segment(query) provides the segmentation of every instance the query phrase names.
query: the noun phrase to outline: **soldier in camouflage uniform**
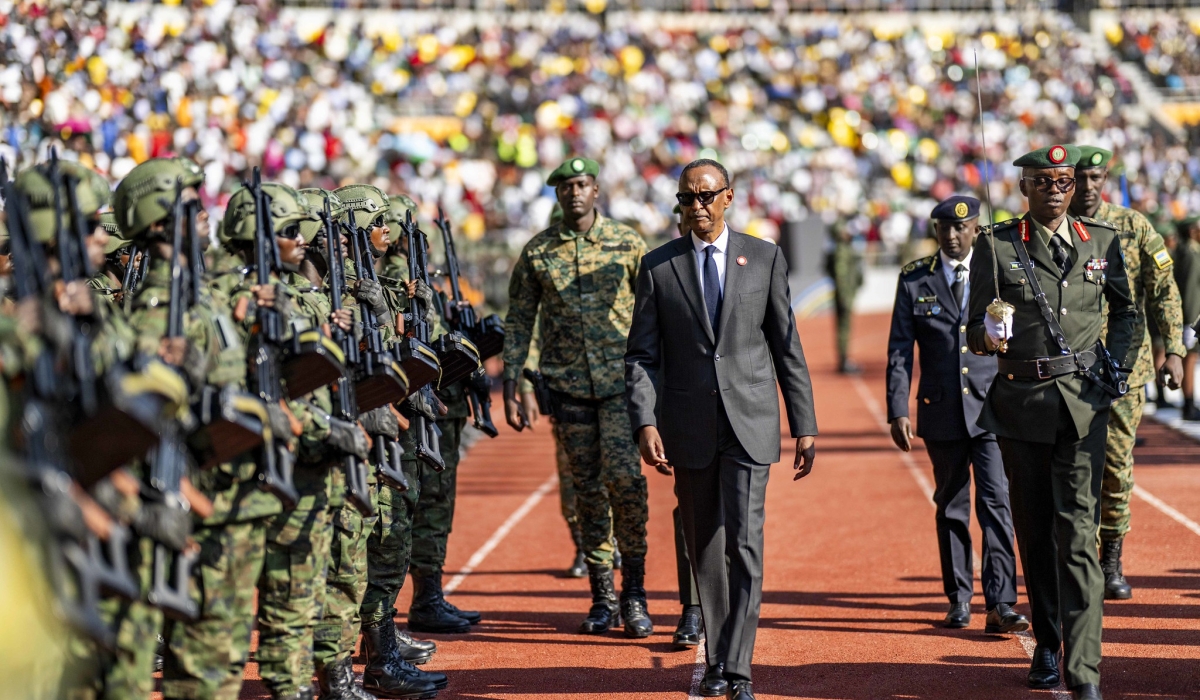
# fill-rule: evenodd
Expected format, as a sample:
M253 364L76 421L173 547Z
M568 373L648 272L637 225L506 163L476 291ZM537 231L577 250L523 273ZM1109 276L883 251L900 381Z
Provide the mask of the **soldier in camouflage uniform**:
M1139 309L1145 307L1146 315L1139 314L1135 323L1133 343L1129 351L1131 373L1128 379L1129 392L1111 405L1100 507L1101 567L1105 575L1105 599L1127 599L1132 597L1131 588L1123 575L1122 560L1123 539L1130 529L1130 501L1134 484L1133 471L1133 449L1145 402L1145 386L1155 375L1146 317L1151 315L1164 340L1167 355L1162 370L1166 385L1177 389L1183 374L1182 305L1173 276L1172 259L1162 238L1140 212L1103 201L1102 196L1112 152L1092 146L1080 146L1081 157L1076 166L1076 187L1069 212L1079 218L1105 221L1115 226L1118 231L1133 300Z
M1192 216L1179 222L1176 249L1175 279L1178 285L1182 301L1184 323L1190 326L1200 317L1200 216ZM1182 419L1189 421L1200 421L1200 411L1194 403L1196 363L1200 356L1200 345L1194 332L1185 332L1184 343L1188 353L1184 363Z
M584 633L603 633L624 619L627 636L644 637L652 633L643 586L646 554L647 488L624 402L624 351L632 318L635 276L647 246L636 232L596 212L598 164L588 159L572 157L547 178L564 210L564 220L538 234L526 245L513 270L509 291L510 306L506 321L504 388L506 421L519 431L529 422L517 397L517 383L528 352L534 325L541 311L542 353L539 367L555 397L555 432L571 464L594 604L579 630ZM624 555L620 606L613 585L613 548L608 536L613 531Z
M826 259L826 272L833 279L837 348L839 363L839 372L846 374L858 374L861 368L849 358L849 350L854 300L863 282L863 261L853 242L853 235L846 220L838 220L831 229L834 239L833 248Z
M266 519L282 510L278 499L258 489L257 466L251 453L197 474L196 487L213 502L213 513L197 522L194 536L201 552L192 582L193 598L200 602L200 615L193 621L168 621L164 633L167 643L164 658L162 691L165 698L236 698L240 690L244 666L248 659L255 587L261 572L265 548L264 530ZM179 159L153 159L136 167L119 185L114 198L114 211L123 234L148 249L153 258L146 276L133 301L130 323L138 334L138 348L148 355L159 355L188 374L192 386L243 386L247 365L243 340L233 322L233 312L216 296L203 290L200 304L187 309L183 340L165 338L170 300L171 206L177 181L182 181L184 200L195 199L203 177L199 168ZM202 211L196 223L199 231L207 230L207 217Z

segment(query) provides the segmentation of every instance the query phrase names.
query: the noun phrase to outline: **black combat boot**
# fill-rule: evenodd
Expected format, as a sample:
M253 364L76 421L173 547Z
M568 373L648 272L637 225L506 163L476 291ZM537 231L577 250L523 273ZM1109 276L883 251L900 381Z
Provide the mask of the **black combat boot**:
M566 571L567 578L584 578L587 574L586 556L582 544L582 534L578 529L573 527L571 532L573 541L575 545L575 556L572 564Z
M1200 410L1197 409L1192 398L1184 398L1181 414L1182 420L1189 421L1200 421Z
M378 700L375 696L362 689L354 683L352 668L352 660L348 658L328 664L317 671L320 700Z
M580 632L588 634L603 634L613 627L620 624L620 612L613 580L613 570L609 565L588 563L590 588L592 593L592 604L587 617L580 625Z
M413 664L420 665L427 663L437 651L436 643L429 641L416 639L396 626L396 641L401 657ZM393 610L391 616L394 620L397 611Z
M366 665L363 675L363 689L382 697L427 700L436 697L438 688L430 674L424 673L398 656L393 619L387 618L373 624L364 623L362 627L363 641L363 653L366 658Z
M277 696L274 700L314 700L314 695L311 686L302 688L293 693L284 695Z
M430 575L422 575L412 571L411 578L414 589L408 617L408 628L416 632L449 634L456 633L465 633L470 631L470 623L452 612L447 608L442 594L440 574Z
M624 621L625 635L630 638L645 638L653 634L653 624L648 615L648 608L644 586L645 566L645 557L626 556L623 561L622 574L622 591L620 601L621 614Z
M1112 539L1103 539L1101 546L1101 567L1105 577L1105 589L1104 598L1114 600L1124 600L1132 598L1132 588L1123 575L1123 567L1121 559L1123 544L1123 536Z

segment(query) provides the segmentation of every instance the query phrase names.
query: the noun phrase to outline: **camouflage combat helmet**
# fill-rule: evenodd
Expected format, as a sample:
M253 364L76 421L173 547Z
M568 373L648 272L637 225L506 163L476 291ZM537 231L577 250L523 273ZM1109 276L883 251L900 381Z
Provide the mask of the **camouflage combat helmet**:
M120 229L126 238L133 240L142 235L154 224L171 216L177 180L185 187L198 187L203 181L203 173L195 163L183 158L155 158L136 166L118 185L113 196L113 209Z
M51 185L48 164L43 164L25 170L18 174L14 183L16 187L26 198L28 205L28 221L37 240L43 243L49 242L56 233L55 208L55 188ZM69 161L59 161L57 166L61 174L76 180L75 193L81 215L86 219L93 217L103 204L97 196L96 190L92 185L90 170L80 164ZM65 192L60 192L60 203L62 214L62 225L70 227L76 224L71 218L71 209Z
M299 226L301 238L307 243L311 243L322 231L322 223L320 219L320 215L324 208L325 200L329 201L331 214L335 220L347 211L345 206L337 195L330 191L318 188L306 188L298 191L304 197L312 214L311 218L300 222Z
M278 234L290 226L299 222L315 218L315 214L310 208L304 196L289 186L278 183L262 183L263 193L270 199L270 211L273 233ZM233 241L253 242L255 238L256 224L256 209L250 188L241 188L234 193L227 206L219 235L222 243Z
M417 212L417 205L408 195L404 194L388 195L389 206L387 214L385 217L385 222L398 224L405 221L406 212L412 211L415 219Z
M109 239L105 247L105 254L109 255L130 245L131 241L124 237L117 225L115 214L111 211L105 211L100 214L100 224L109 235Z
M333 191L351 213L352 221L355 226L362 229L370 229L376 221L384 218L388 211L389 205L388 197L379 188L364 184L355 184L339 188Z

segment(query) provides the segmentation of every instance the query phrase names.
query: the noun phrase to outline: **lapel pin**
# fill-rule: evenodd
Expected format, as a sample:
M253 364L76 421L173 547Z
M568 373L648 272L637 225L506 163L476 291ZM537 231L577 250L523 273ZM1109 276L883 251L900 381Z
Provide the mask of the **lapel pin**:
M737 264L740 266L745 266L748 262L746 256L738 256L736 259Z

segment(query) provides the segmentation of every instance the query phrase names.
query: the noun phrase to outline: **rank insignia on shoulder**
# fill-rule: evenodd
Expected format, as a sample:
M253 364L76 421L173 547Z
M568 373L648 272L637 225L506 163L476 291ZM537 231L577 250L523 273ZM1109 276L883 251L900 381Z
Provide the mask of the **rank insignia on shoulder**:
M922 258L909 263L902 268L902 273L911 273L926 266L931 262L931 258Z
M1108 263L1107 259L1093 259L1095 258L1087 260L1085 264L1085 269L1089 271L1102 270L1107 269Z
M1159 269L1164 269L1172 264L1172 260L1167 250L1163 249L1155 253L1153 257L1156 264Z

